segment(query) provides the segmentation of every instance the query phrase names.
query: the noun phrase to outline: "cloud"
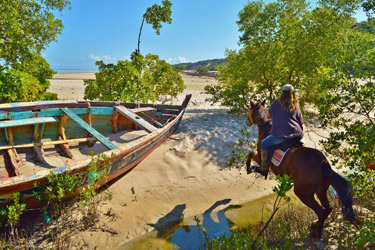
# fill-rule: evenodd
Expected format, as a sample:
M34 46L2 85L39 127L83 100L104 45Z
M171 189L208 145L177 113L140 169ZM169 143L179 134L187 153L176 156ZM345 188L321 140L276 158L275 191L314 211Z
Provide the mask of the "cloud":
M99 56L91 54L89 55L89 59L96 61L112 62L116 62L117 60L116 58L109 55Z
M171 64L183 63L187 62L187 61L186 57L180 56L176 57L173 58L169 57L166 61Z

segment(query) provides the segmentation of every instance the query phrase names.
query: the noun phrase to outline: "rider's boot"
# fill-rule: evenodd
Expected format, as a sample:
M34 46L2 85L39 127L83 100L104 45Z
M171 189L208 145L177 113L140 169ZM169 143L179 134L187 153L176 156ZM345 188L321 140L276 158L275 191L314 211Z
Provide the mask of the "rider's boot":
M267 179L268 174L269 170L268 157L269 151L261 149L261 162L259 166L254 166L253 171L254 171L261 174L261 175L265 176L265 179Z

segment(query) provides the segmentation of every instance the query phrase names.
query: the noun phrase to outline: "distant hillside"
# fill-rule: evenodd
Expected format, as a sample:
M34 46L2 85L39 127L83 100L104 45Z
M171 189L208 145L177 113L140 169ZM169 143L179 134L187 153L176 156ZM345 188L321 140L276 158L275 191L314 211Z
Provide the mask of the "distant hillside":
M210 71L214 71L218 65L223 64L225 63L225 59L212 59L210 60L205 60L192 63L186 63L174 64L173 67L181 66L185 66L186 68L186 70L196 70L201 66L207 66Z
M372 34L375 34L375 20L372 20L368 21L364 21L357 23L353 26L353 28L360 31L365 32Z

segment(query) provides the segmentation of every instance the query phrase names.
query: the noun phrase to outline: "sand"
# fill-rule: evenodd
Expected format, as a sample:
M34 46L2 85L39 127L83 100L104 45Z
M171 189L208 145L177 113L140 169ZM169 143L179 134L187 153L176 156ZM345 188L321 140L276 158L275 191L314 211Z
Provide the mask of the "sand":
M179 129L135 168L105 190L112 198L102 202L99 207L102 214L110 211L113 216L101 216L99 227L114 230L118 234L113 234L99 230L80 233L74 237L82 245L86 245L88 249L115 249L127 241L154 230L157 223L171 221L182 216L186 218L202 213L216 202L225 199L230 199L230 204L241 204L269 194L276 184L275 180L265 180L258 175L254 174L247 175L245 169L230 169L226 163L226 156L238 145L237 141L240 136L239 129L245 125L245 116L231 115L227 114L227 110L217 105L212 106L204 100L208 97L203 91L204 85L217 83L214 78L182 75L188 88L171 103L181 103L187 93L193 95ZM94 79L94 73L62 73L57 75L51 81L50 91L58 93L59 99L73 99L82 100L84 88L83 79ZM304 141L305 145L314 148L320 148L319 140L327 136L327 132L315 129L313 124L306 124ZM253 127L248 129L255 140L257 129ZM219 206L216 210L223 208Z

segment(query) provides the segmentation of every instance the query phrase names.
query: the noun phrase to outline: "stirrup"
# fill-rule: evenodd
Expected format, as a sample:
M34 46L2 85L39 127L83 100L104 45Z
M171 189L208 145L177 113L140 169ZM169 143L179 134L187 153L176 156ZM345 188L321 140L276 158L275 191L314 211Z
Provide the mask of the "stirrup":
M268 175L268 171L263 172L260 168L259 165L254 165L252 166L251 167L252 171L253 171L260 174L265 177L265 180L267 180Z

